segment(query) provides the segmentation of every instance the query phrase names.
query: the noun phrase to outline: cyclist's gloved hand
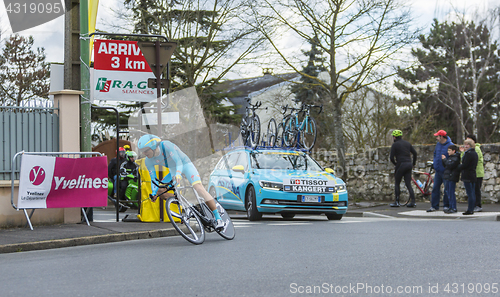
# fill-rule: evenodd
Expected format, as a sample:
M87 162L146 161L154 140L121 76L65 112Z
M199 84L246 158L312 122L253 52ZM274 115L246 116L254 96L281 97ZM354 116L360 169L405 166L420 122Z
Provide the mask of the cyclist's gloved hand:
M157 195L149 194L149 198L150 198L152 202L155 202L157 198Z
M175 183L176 185L180 185L181 179L182 181L182 176L180 175L176 175L175 178Z

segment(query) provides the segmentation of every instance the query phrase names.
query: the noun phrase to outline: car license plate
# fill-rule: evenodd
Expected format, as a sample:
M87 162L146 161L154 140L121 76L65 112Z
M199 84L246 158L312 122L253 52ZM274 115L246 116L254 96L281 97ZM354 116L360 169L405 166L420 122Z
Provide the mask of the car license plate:
M302 197L302 202L317 202L315 203L321 202L321 196L304 195Z

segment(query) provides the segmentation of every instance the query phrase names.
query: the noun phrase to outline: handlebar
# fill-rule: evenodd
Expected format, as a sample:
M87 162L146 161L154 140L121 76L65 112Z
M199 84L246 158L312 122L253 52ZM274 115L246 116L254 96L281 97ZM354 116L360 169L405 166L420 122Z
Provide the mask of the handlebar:
M162 183L158 178L154 178L156 179L156 183L155 180L151 180L151 182L159 188L163 188L167 189L167 191L173 190L175 187L174 180L171 180L171 181L167 183Z
M320 114L322 111L323 105L322 105L302 104L300 108L287 107L289 106L287 104L285 107L281 106L281 107L283 111L282 113L284 114L289 110L293 111L297 111L298 113L303 112L307 109L310 110L313 108L319 108L318 114Z
M257 101L255 104L251 104L251 100L250 98L246 98L247 104L248 102L248 107L246 108L254 109L258 109L261 105L262 107L262 103L261 101Z

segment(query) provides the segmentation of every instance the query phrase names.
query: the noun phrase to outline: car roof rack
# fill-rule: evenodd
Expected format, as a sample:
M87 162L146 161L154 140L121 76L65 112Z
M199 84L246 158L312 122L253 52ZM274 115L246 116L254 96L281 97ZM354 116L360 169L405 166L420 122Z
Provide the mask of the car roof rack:
M284 147L278 147L262 146L258 146L254 148L250 146L230 146L222 149L224 150L222 151L227 151L239 149L245 149L253 151L264 150L282 150L297 151L306 153L310 153L310 151L306 149L302 148Z

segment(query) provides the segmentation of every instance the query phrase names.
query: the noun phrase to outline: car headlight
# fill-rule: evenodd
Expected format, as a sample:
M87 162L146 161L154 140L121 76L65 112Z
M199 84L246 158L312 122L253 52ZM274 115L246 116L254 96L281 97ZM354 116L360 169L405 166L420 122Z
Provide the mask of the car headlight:
M274 190L282 190L283 188L283 184L281 183L265 181L259 181L259 184L262 188Z
M339 184L335 186L335 188L336 192L345 191L346 191L346 185L344 184Z

